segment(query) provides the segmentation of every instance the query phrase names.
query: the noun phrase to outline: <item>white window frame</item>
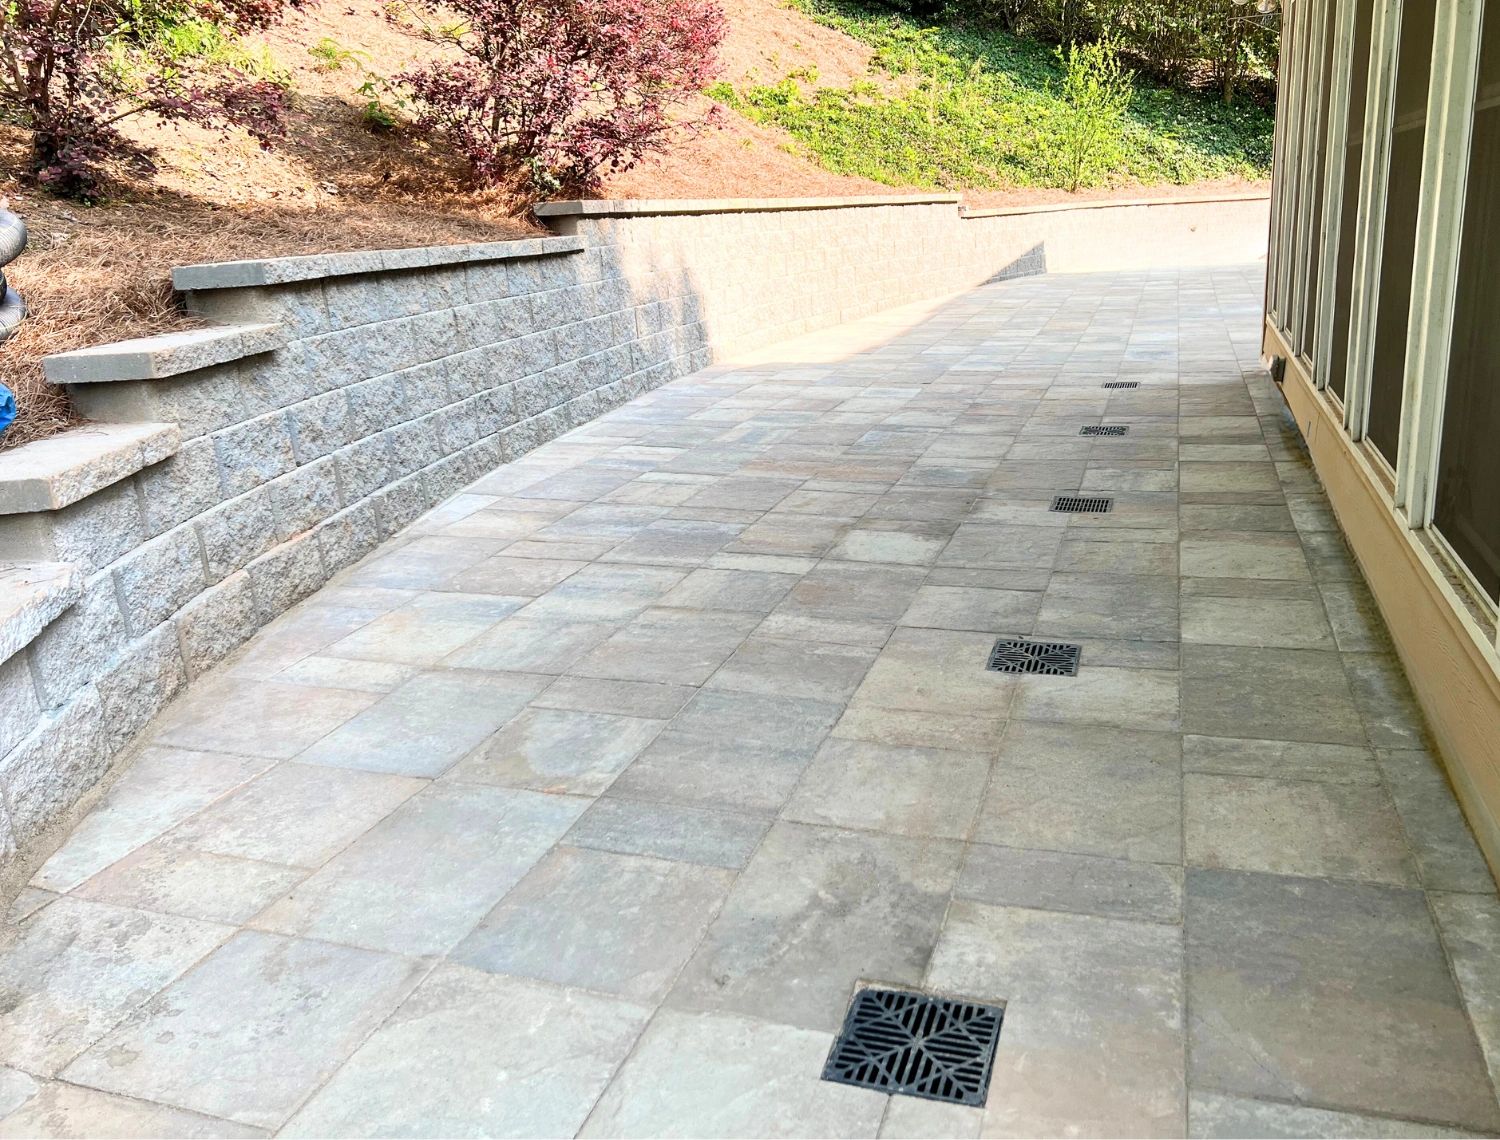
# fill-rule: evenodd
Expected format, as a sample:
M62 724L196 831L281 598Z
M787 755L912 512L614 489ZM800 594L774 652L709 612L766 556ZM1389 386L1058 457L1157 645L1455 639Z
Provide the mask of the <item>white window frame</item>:
M1315 153L1325 108L1322 68L1330 27L1331 6L1328 0L1304 0L1305 16L1302 39L1306 47L1303 69L1300 144L1305 152L1299 171L1301 209L1297 210L1294 261L1292 267L1291 316L1295 318L1295 329L1287 322L1288 339L1293 352L1305 360L1311 357L1311 337L1304 318L1309 312L1306 293L1308 287L1307 272L1312 266L1314 256L1321 258L1320 232L1314 233L1312 227L1312 205L1324 165ZM1318 263L1321 282L1321 259Z
M1485 3L1492 19L1500 19L1500 0L1443 0L1436 9L1403 380L1400 432L1394 468L1382 460L1378 466L1393 475L1392 507L1410 529L1423 530L1494 625L1494 643L1500 647L1500 607L1477 587L1472 575L1433 524L1475 113ZM1404 0L1380 0L1374 10L1359 187L1347 367L1343 404L1345 429L1353 441L1363 440L1367 430ZM1338 401L1329 387L1339 250L1348 136L1348 100L1357 10L1355 0L1336 0L1324 17L1325 33L1335 36L1335 60L1329 79L1321 225L1316 236L1319 274L1312 374L1314 384L1333 405ZM1283 191L1295 180L1307 201L1309 166L1302 149L1316 134L1316 110L1305 104L1321 94L1310 89L1309 69L1317 66L1325 41L1303 23L1293 45L1294 105L1283 164L1296 166L1295 179L1282 178ZM1277 249L1277 276L1295 279L1307 263L1301 246L1307 222L1282 218L1282 234L1290 227L1292 242ZM1278 326L1298 352L1292 327L1304 281L1282 289L1283 310L1274 314ZM1310 0L1301 0L1309 15L1316 10ZM1379 456L1366 446L1367 459Z
M1292 100L1290 81L1295 55L1295 43L1291 33L1290 4L1295 0L1289 0L1282 13L1283 29L1279 47L1276 81L1276 99L1273 132L1272 169L1273 173L1272 206L1268 226L1267 270L1265 284L1265 313L1278 328L1285 327L1282 317L1283 301L1277 290L1285 257L1281 231L1285 222L1287 189L1279 174L1287 168L1289 110Z
M1435 502L1443 413L1445 403L1476 100L1483 10L1483 0L1448 0L1438 5L1418 213L1394 502L1414 530L1431 525Z
M1371 39L1371 56L1366 105L1353 280L1357 284L1351 295L1350 336L1344 406L1345 429L1353 441L1363 440L1367 429L1369 396L1373 369L1376 313L1378 302L1393 131L1402 8L1402 0L1385 0L1376 6Z
M1326 143L1323 205L1319 255L1321 268L1316 306L1316 336L1313 351L1312 380L1318 391L1326 390L1330 384L1334 343L1332 335L1337 303L1337 267L1341 234L1349 132L1349 102L1353 71L1353 51L1356 38L1357 0L1337 0L1334 13L1335 31L1334 64L1330 79L1329 105L1330 119Z
M1279 229L1278 254L1275 270L1276 321L1291 340L1294 269L1296 262L1296 203L1301 204L1297 195L1303 159L1301 142L1302 104L1307 53L1302 49L1306 24L1304 14L1309 7L1309 0L1291 0L1283 25L1291 29L1290 54L1286 57L1290 65L1283 90L1286 96L1283 171L1279 196L1278 225Z

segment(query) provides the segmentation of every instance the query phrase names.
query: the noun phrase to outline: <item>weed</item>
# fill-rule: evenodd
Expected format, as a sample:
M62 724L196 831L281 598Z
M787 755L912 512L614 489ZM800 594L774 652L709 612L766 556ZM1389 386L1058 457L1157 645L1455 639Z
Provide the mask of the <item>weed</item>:
M319 42L308 48L308 54L314 57L316 70L329 72L341 70L349 65L363 69L368 57L366 52L342 47L338 42L329 37L323 37Z
M1096 181L1120 164L1123 154L1122 138L1126 115L1133 96L1133 73L1123 69L1112 41L1104 40L1082 45L1071 43L1065 52L1060 46L1055 52L1064 72L1060 92L1065 111L1059 116L1054 151L1061 183L1074 192L1086 181Z

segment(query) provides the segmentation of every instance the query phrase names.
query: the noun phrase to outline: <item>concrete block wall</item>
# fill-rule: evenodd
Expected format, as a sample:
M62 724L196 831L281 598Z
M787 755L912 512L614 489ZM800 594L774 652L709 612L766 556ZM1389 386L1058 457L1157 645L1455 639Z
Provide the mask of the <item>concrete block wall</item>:
M267 623L444 498L508 460L644 392L724 357L901 304L949 294L992 278L1044 269L1046 221L961 217L954 197L812 202L558 203L538 211L561 236L489 245L360 253L188 267L173 274L189 308L226 329L194 358L175 336L55 364L85 416L111 424L176 425L176 451L54 510L0 514L0 561L71 566L82 585L77 598L0 663L0 862L0 884L34 863L152 716ZM235 342L248 354L221 360Z

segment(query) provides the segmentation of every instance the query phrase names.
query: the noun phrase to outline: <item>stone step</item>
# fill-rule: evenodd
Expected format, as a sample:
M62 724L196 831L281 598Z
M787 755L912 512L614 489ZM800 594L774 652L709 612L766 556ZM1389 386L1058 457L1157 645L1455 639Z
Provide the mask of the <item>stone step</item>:
M0 515L57 510L84 498L176 453L182 440L178 425L169 423L89 424L0 454Z
M289 336L283 326L275 322L219 326L122 341L48 356L44 360L45 377L53 384L82 384L165 378L273 350L287 343Z
M184 292L280 285L331 277L399 270L411 270L466 263L508 260L580 252L585 248L581 238L550 236L489 243L430 246L385 250L375 250L211 263L174 268L171 276L175 289Z
M82 595L82 577L73 563L49 563L0 563L0 664L25 647L53 620Z

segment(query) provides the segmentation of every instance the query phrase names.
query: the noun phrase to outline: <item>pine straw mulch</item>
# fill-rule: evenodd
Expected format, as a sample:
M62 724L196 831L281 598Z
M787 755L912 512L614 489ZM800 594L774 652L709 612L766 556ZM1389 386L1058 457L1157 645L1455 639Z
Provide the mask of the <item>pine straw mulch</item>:
M171 268L194 263L363 249L506 240L536 234L537 227L513 215L514 203L482 201L471 195L449 204L436 194L406 197L394 189L383 196L321 195L313 202L211 203L152 188L137 189L106 205L83 207L20 189L0 178L0 200L22 215L29 229L29 249L5 270L10 283L25 299L29 312L15 336L0 346L0 379L17 394L19 418L0 438L0 451L51 435L80 421L62 390L45 383L42 357L82 347L195 327L170 285Z

